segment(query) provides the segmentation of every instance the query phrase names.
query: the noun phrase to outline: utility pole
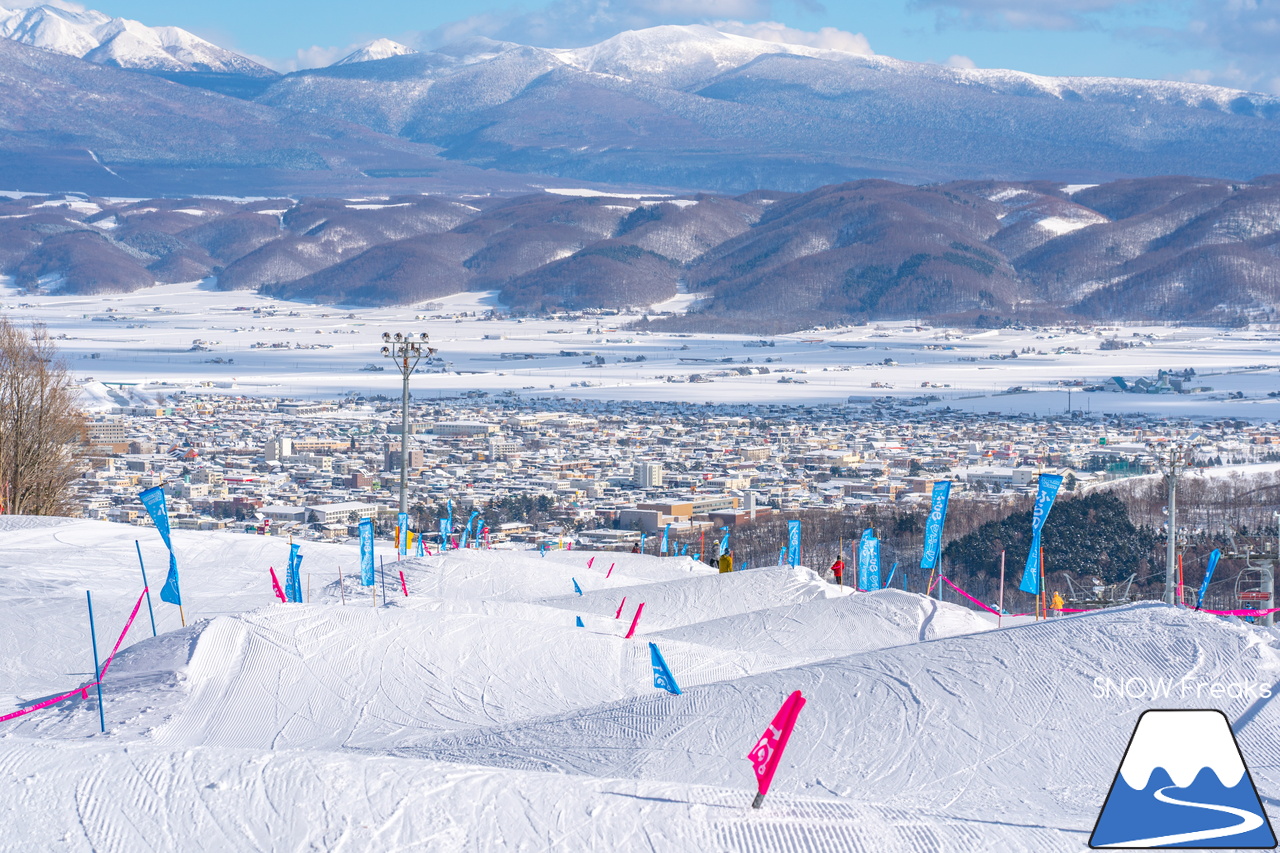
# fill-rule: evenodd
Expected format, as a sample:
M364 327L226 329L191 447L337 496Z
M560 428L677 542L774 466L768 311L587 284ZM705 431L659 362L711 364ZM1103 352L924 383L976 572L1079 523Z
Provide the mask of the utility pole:
M410 377L424 354L428 359L437 351L427 344L428 336L424 331L416 339L410 334L397 333L383 333L384 345L381 350L383 355L392 359L402 374L403 382L402 390L401 447L399 499L399 513L406 513L408 509L407 498L407 474L409 417L408 413Z

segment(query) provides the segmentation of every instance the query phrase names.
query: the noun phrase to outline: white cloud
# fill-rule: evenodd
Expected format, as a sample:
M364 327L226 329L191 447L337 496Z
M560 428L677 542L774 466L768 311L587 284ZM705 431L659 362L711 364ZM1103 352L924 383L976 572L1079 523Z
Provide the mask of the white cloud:
M1095 16L1100 13L1152 5L1152 0L912 0L910 7L918 10L931 9L936 12L939 27L959 26L984 29L1051 30L1067 30L1088 28L1096 25Z
M823 27L816 31L809 31L793 28L776 21L764 21L751 23L730 20L710 22L710 26L724 32L776 43L802 45L816 48L834 50L865 56L875 55L867 39L862 33L853 33L831 27Z
M976 63L970 57L956 54L949 57L943 64L943 66L960 69L973 69L977 68Z

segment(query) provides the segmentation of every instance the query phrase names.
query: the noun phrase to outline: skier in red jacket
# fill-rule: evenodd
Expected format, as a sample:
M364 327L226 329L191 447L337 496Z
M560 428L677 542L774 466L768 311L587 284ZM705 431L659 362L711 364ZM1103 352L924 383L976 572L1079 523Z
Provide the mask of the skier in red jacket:
M837 585L842 585L842 577L844 569L844 562L838 555L833 564L831 565L830 570L834 576Z

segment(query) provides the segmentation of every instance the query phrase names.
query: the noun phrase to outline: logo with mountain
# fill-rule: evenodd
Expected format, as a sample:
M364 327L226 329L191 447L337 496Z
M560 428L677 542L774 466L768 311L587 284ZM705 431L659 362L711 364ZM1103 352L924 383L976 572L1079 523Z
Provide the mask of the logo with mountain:
M1124 848L1273 849L1278 845L1226 716L1219 710L1148 710L1139 719L1090 839L1090 848Z

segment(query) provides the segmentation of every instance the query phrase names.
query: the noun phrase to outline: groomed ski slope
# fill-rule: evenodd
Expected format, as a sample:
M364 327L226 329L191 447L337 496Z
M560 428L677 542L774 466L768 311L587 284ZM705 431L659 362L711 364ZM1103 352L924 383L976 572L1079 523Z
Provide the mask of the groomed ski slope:
M0 850L683 850L1082 851L1138 715L1148 707L1221 707L1231 719L1265 804L1280 794L1277 710L1264 698L1195 696L1195 683L1280 683L1280 634L1205 615L1142 605L999 630L983 615L899 591L851 595L802 568L772 567L722 575L689 559L583 552L462 552L388 563L387 595L358 586L354 545L303 544L306 604L274 604L266 567L285 562L287 543L269 537L177 531L188 626L179 628L176 608L154 599L161 636L152 639L145 605L103 685L108 733L100 735L95 693L0 724L0 805L7 818ZM165 555L154 531L101 522L0 518L0 715L87 681L92 666L83 590L93 589L100 647L111 646L141 588L133 542L140 538L157 587ZM754 783L745 755L788 693L799 688L808 699L763 810L749 809ZM1180 679L1187 676L1193 691L1160 699L1099 696L1094 678ZM685 694L654 690L647 642L657 642ZM623 639L638 603L646 604L634 640Z

